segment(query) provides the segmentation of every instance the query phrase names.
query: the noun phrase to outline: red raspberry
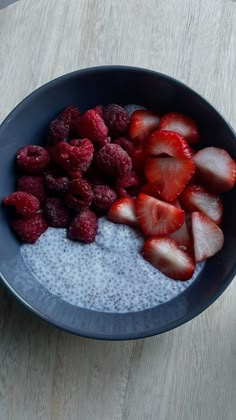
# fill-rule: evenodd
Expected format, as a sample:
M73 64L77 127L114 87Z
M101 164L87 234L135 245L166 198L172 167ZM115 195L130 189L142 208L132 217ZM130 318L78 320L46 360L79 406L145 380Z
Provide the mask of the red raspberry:
M80 116L80 112L78 108L75 106L71 105L67 107L58 115L57 119L58 119L64 122L64 123L69 125L76 119Z
M11 221L11 225L13 229L20 239L24 242L31 243L35 243L37 240L41 235L41 234L45 232L47 228L47 224L42 214L38 213L37 213L30 216L17 218Z
M47 198L46 201L44 209L46 219L48 223L48 225L53 227L60 228L64 228L68 226L70 218L70 214L68 210L65 206L60 198Z
M104 139L96 142L97 150L98 150L104 146L110 143L111 141L111 137L105 137Z
M85 139L73 139L70 141L70 145L71 145L78 148L77 152L79 164L79 170L83 172L87 172L86 171L89 167L93 159L94 149L94 147L92 143L89 139L83 138Z
M94 151L93 145L88 139L84 139L80 141L80 146L74 146L65 142L61 142L57 144L54 148L53 155L53 159L55 163L67 171L86 171L90 164L93 158L93 149Z
M106 125L107 125L109 132L111 136L115 136L125 132L128 128L129 122L129 117L127 111L122 107L116 104L112 104L105 106L103 110L103 117Z
M70 179L71 180L75 179L82 178L83 175L81 171L77 170L74 171L70 170L72 171L67 171L68 176Z
M97 218L95 213L89 209L86 209L76 216L72 221L69 227L68 232L68 237L73 240L77 240L82 241L87 243L91 243L94 242L96 236L97 230Z
M96 155L95 160L97 168L103 173L110 176L120 176L130 171L132 167L132 162L130 157L119 145L113 144L108 144L99 150Z
M67 124L62 120L58 118L56 118L56 119L52 121L49 127L49 132L47 142L48 145L55 145L60 142L68 140L70 128L69 124Z
M134 148L133 143L125 137L118 137L114 142L114 144L118 144L120 146L131 156L133 152Z
M20 191L18 191L10 194L3 199L3 204L8 207L10 206L17 214L21 215L25 215L25 216L34 214L35 213L39 210L40 206L39 200L36 197L29 193Z
M139 179L133 170L130 172L125 174L116 180L115 184L115 188L119 197L132 197L137 195L139 191L140 187L140 183Z
M108 133L108 129L105 124L103 118L93 109L91 109L87 111L78 119L77 127L76 125L77 133L81 138L88 138L92 141L96 142L97 141L101 141L106 137Z
M18 151L16 160L17 164L18 167L23 171L30 174L42 174L47 167L48 167L50 159L49 154L46 149L40 146L33 145L29 145L23 147Z
M90 185L86 180L80 179L75 179L70 182L68 190L65 194L64 197L65 204L70 208L79 211L83 210L89 207L92 202L93 198L93 193L92 189Z
M115 191L110 187L106 185L99 185L95 187L93 191L94 195L93 201L93 205L95 209L102 212L106 212L117 198L117 195Z
M44 181L46 188L50 193L58 195L64 194L67 190L69 186L69 180L67 177L63 176L58 176L57 172L52 171L48 171L44 176Z
M101 105L97 105L93 108L102 118L103 114L103 106Z
M40 202L42 204L44 203L46 196L44 185L44 183L43 176L37 176L27 175L19 178L17 184L17 190L29 193L36 197Z

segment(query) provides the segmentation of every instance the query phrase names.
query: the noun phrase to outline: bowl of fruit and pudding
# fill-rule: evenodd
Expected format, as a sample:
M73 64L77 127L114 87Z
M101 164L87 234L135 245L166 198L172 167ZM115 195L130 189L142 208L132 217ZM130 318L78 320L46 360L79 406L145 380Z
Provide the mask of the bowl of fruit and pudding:
M0 127L0 177L1 205L0 270L2 279L14 296L40 317L58 327L78 335L104 339L134 339L161 333L178 326L191 319L212 304L233 279L235 271L235 259L232 251L236 244L235 197L235 169L236 147L234 132L220 114L202 97L180 82L165 75L148 70L121 66L109 66L81 70L61 77L48 83L31 94L12 111Z

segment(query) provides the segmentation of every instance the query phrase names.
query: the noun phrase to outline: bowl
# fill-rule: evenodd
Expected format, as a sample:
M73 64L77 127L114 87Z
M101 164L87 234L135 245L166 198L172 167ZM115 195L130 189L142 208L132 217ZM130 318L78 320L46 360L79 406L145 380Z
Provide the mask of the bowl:
M226 149L232 157L236 160L236 137L232 129L219 113L201 96L182 83L164 74L144 69L122 66L106 66L81 70L59 77L36 90L25 99L13 110L0 127L0 199L15 189L14 165L16 152L25 144L40 144L45 136L50 121L67 105L74 104L84 111L100 103L138 104L162 114L172 110L186 113L196 120L201 133L201 147L212 145ZM162 333L179 326L195 317L215 301L229 285L235 274L236 260L234 251L236 247L236 188L224 195L224 214L222 227L225 237L224 248L216 255L207 261L202 270L195 280L185 291L166 303L141 311L121 313L101 312L75 306L52 294L40 284L23 261L20 251L20 244L9 227L2 206L0 212L0 271L2 280L15 297L34 313L48 322L66 331L83 336L99 339L118 340L142 338Z

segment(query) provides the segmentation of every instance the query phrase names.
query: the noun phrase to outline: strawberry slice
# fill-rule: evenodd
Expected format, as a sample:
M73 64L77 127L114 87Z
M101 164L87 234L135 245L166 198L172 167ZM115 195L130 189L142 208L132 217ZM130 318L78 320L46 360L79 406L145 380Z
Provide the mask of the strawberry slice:
M183 190L192 176L196 167L191 159L174 158L170 157L171 158L162 157L164 158L147 158L144 171L147 179L150 184L155 184L162 198L167 201L174 201Z
M178 248L178 246L174 240L169 238L149 238L144 244L142 249L142 253L143 257L159 270L166 276L175 280L185 281L191 278L194 272L195 264L192 256L184 251Z
M204 184L208 188L212 191L216 193L221 193L229 190L233 188L235 183L236 171L236 165L234 161L227 152L226 150L220 148L214 147L206 147L195 154L193 158L196 166L196 173L198 177Z
M220 224L222 218L223 212L223 206L219 197L216 195L210 193L203 187L199 185L190 185L181 193L180 198L181 204L186 211L190 212L199 211L204 213L208 217L216 224Z
M141 145L144 144L148 136L155 130L156 130L160 120L159 116L155 113L147 110L137 110L132 114L130 118L129 135L130 139L137 145Z
M149 136L146 143L145 150L147 155L158 156L162 154L166 154L172 157L185 158L191 158L192 154L191 150L183 136L177 133L172 131L162 130L157 130Z
M139 174L143 174L145 162L145 154L143 146L137 146L139 147L135 147L133 151L131 156L132 160L132 167L135 171L135 172Z
M199 134L197 126L195 122L189 117L180 113L176 112L166 113L160 120L159 127L160 130L168 130L176 132L182 135L190 145L193 145L199 142Z
M194 248L195 260L200 262L216 254L223 246L224 240L224 236L222 230L204 214L200 212L192 212L192 229L194 244Z
M159 191L158 187L154 184L150 184L146 183L141 189L141 192L148 195L158 199L161 199L159 192Z
M113 222L119 224L124 224L132 226L138 226L138 222L136 216L135 204L135 200L129 197L125 197L127 198L122 198L115 201L111 206L107 214L108 219Z
M159 200L153 197L147 195L143 193L141 193L137 196L135 204L136 210L136 215L141 228L143 232L146 236L162 235L166 235L176 230L183 224L184 220L184 211L172 205Z
M192 250L192 242L186 220L187 215L185 213L185 219L183 224L180 228L169 235L168 236L174 240L176 240L175 241L179 247L185 250ZM171 204L176 206L177 208L182 209L178 200L173 201Z

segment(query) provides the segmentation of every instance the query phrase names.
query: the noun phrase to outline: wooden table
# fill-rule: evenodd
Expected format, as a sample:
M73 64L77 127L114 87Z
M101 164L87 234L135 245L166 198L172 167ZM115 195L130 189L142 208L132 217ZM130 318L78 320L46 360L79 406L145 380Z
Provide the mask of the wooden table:
M154 420L234 420L236 409L236 285L234 281L220 299L204 313L192 321L178 329L154 338L130 342L106 342L87 340L64 333L43 323L12 300L4 288L0 288L0 420ZM106 64L126 64L146 67L164 72L184 81L212 102L236 128L236 3L231 1L209 0L79 0L43 0L31 1L23 0L0 11L0 122L21 99L40 85L62 74L83 67Z

